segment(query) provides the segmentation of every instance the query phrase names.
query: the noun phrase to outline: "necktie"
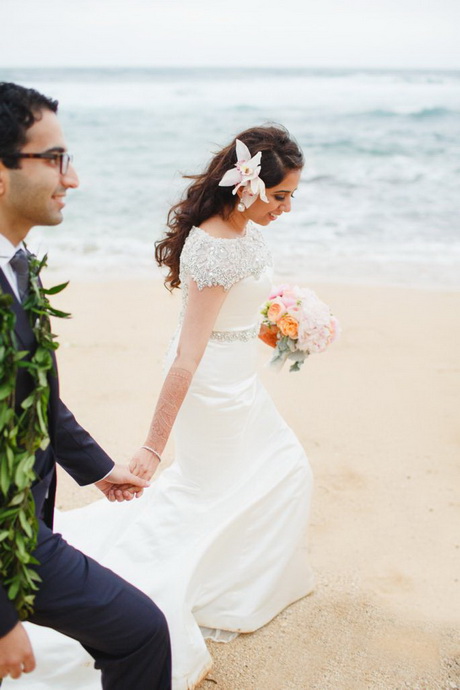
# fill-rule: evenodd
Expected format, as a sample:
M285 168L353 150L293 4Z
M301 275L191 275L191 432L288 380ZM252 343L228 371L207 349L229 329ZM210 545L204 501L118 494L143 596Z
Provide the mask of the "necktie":
M21 247L15 254L10 261L10 264L15 272L17 277L18 289L21 302L23 303L29 292L29 266L26 252Z

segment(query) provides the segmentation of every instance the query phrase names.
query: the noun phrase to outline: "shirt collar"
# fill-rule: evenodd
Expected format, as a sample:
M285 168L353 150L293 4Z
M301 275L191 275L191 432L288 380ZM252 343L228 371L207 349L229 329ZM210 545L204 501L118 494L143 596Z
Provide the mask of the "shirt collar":
M0 233L0 268L3 268L11 259L14 255L20 248L24 248L24 245L22 241L15 247L5 236Z

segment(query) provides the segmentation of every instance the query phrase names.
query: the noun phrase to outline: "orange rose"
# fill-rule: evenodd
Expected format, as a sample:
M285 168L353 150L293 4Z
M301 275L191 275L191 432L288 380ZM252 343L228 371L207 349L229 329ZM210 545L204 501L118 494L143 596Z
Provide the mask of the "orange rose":
M275 347L277 343L279 330L276 326L269 326L261 323L259 334L259 338L265 343L271 347Z
M287 314L278 321L277 325L279 329L283 336L287 336L295 340L298 336L298 324L297 320Z

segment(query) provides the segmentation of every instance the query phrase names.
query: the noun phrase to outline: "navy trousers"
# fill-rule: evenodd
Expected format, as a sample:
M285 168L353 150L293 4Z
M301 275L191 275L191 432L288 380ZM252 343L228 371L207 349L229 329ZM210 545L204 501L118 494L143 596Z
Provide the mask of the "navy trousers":
M35 602L34 614L30 618L30 622L52 628L79 641L95 659L95 667L101 670L103 690L171 690L171 658L169 634L166 621L163 614L147 596L115 574L71 546L58 534L54 533L40 520L39 541L35 555L40 563L38 570L42 580Z

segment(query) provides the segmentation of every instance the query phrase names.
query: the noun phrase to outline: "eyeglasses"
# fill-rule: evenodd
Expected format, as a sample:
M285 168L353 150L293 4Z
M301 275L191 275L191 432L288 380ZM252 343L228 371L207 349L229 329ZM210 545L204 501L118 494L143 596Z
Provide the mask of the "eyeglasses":
M17 153L12 155L11 157L18 158L39 159L52 160L57 164L59 161L59 169L61 175L66 175L69 169L70 164L73 160L73 156L65 152L58 152L54 153L50 152L46 152L42 153Z

